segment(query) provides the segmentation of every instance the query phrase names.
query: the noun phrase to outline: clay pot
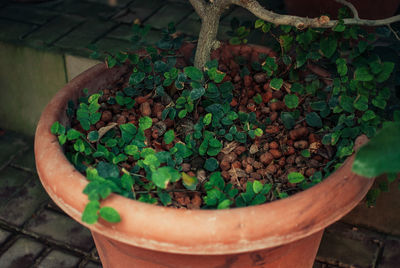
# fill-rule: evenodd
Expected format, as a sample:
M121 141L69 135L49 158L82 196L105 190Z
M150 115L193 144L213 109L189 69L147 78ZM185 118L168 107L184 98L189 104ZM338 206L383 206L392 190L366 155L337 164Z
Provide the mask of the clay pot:
M337 18L338 9L344 6L333 0L284 0L287 12L292 15L312 17L318 17L322 15L327 14L331 15L333 18ZM358 11L360 18L367 19L383 19L394 15L396 12L400 4L400 0L383 0L379 1L373 0L347 0L355 6Z
M57 120L64 124L68 123L65 111L69 100L77 100L84 87L92 93L115 83L127 69L123 67L107 69L104 64L99 64L78 76L61 89L46 107L38 124L35 140L35 155L37 170L43 186L54 202L70 216L91 230L103 267L121 268L128 267L242 267L294 267L298 268L312 267L324 229L345 215L360 202L374 181L350 173L354 156L349 157L342 167L321 183L307 190L285 199L257 206L222 210L187 210L151 205L113 194L105 200L101 202L102 206L111 206L121 214L121 222L113 224L100 220L97 224L89 225L81 221L81 216L88 199L82 192L88 181L67 160L57 139L50 131L51 125ZM357 140L357 144L364 143L366 138L362 137Z

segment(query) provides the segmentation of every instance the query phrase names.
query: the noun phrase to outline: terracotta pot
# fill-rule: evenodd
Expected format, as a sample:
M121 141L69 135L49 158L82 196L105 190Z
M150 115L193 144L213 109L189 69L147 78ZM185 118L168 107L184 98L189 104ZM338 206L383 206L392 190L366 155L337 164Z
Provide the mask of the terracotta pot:
M46 107L38 124L35 141L35 155L38 174L44 187L54 202L73 218L91 230L102 262L104 267L120 268L129 267L242 267L294 267L298 268L312 267L324 228L341 218L359 203L372 184L373 180L360 177L350 172L354 156L349 157L341 168L321 183L307 190L285 199L257 206L222 210L184 210L146 204L114 194L102 202L102 206L111 206L121 214L121 223L111 224L100 219L98 223L90 225L81 222L81 216L88 199L82 191L88 182L67 160L58 142L57 137L51 134L50 127L57 120L64 124L68 124L65 110L69 99L77 100L84 87L92 93L115 83L126 70L126 67L107 69L104 64L99 64L78 76L61 89ZM357 144L364 143L366 138L362 137L357 140Z
M344 6L340 4L333 0L284 0L287 12L292 15L312 17L317 17L321 15L328 14L332 16L332 17L337 19L338 9ZM358 11L360 18L369 19L383 19L394 15L396 12L400 4L400 0L383 0L379 1L375 0L347 0L355 6Z

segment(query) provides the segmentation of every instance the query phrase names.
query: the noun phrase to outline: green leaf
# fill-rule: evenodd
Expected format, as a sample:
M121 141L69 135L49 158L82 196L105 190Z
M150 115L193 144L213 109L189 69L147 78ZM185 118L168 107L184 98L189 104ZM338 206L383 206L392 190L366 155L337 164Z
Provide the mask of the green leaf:
M82 136L82 134L78 131L74 129L69 129L67 133L67 139L70 140L75 140Z
M203 79L203 75L202 71L197 68L193 66L189 66L184 68L184 73L191 79L197 81L202 81Z
M387 172L392 173L396 173L400 172L400 144L399 140L400 134L400 122L385 124L384 126L367 144L360 148L356 155L353 165L352 170L358 174L370 178L378 176L383 173Z
M129 83L129 84L133 85L137 85L143 81L145 77L145 73L143 72L135 72L130 76Z
M101 217L105 220L112 223L116 223L121 221L120 215L119 214L114 208L110 207L102 207L99 212Z
M282 87L283 83L283 79L281 78L273 78L270 82L270 84L271 88L275 90L279 90Z
M217 209L226 209L230 207L231 203L232 202L228 199L226 199L222 201L218 204Z
M322 121L320 117L317 113L313 112L306 114L306 121L309 126L314 127L321 128L322 126Z
M256 194L260 193L263 189L263 184L260 182L256 180L253 183L253 190L255 194Z
M65 133L65 129L57 120L56 123L55 121L51 127L51 133L55 135L60 135Z
M114 164L118 164L119 163L127 160L127 156L123 154L120 154L116 156L112 159L112 163Z
M374 112L375 111L369 110L367 110L363 115L361 119L364 121L368 121L374 119L376 116Z
M185 188L189 190L196 190L198 182L198 179L195 177L193 177L184 172L181 173L182 177L182 182Z
M138 146L134 145L127 145L126 147L125 145L124 152L129 155L134 156L139 154L139 151Z
M100 161L96 167L96 168L100 177L105 178L118 178L119 176L119 170L117 166L113 164L101 161L101 163Z
M264 21L260 19L257 19L255 22L255 27L256 29L262 27L264 25Z
M305 178L301 173L297 172L292 172L288 174L288 181L291 183L296 184L302 182Z
M170 129L172 130L167 130L169 131L165 132L164 136L164 140L165 144L169 144L175 139L175 135L174 130Z
M87 137L89 141L94 142L95 142L99 139L99 135L98 131L92 131L90 132L89 132Z
M364 66L361 66L356 69L354 73L354 80L357 81L361 81L366 82L371 81L375 78L374 77L370 72L368 68Z
M82 214L82 221L89 224L93 224L97 222L98 218L99 217L98 212L100 208L100 204L99 201L95 200L94 201L90 201L90 202L86 204L85 208Z
M200 86L201 87L195 87L190 91L190 95L189 95L192 100L196 100L200 98L205 94L205 90L204 87Z
M302 156L307 158L311 157L310 151L307 149L303 150L302 149L301 154Z
M293 94L287 94L284 98L285 103L288 108L291 109L295 108L297 107L299 103L299 99L297 95Z
M368 98L365 96L362 95L358 97L354 103L354 108L356 108L358 110L362 111L366 111L368 108Z
M146 116L139 118L139 128L143 130L149 129L152 125L152 119L150 117Z
M282 112L281 115L281 119L286 129L292 129L295 125L295 120L292 114L288 112Z
M259 128L256 128L254 131L255 136L260 137L263 135L263 130Z
M124 173L121 178L121 186L128 191L132 191L132 189L134 182L132 176L129 175Z
M340 76L343 76L347 74L348 70L347 64L345 59L342 58L338 58L336 61L337 66L337 70Z
M170 181L174 182L180 179L181 175L178 171L173 168L168 166L158 168L156 171L153 172L151 177L153 182L158 187L165 189Z
M204 117L203 120L203 124L207 126L208 125L211 123L212 119L212 115L211 113L207 113Z
M122 137L125 142L126 143L130 143L134 137L137 132L137 130L136 126L131 123L126 123L128 124L121 124L119 127L121 131Z
M320 41L320 46L321 50L326 57L329 58L333 55L336 50L337 46L337 40L335 37L331 36L325 38Z
M377 82L380 83L381 83L387 80L390 76L394 68L395 64L392 62L383 62L382 66L382 70L378 75L376 79Z
M188 111L186 109L182 109L184 110L179 111L178 116L180 118L184 118L187 114Z
M212 158L209 158L205 161L204 168L209 171L211 172L216 170L217 169L219 165L217 160L215 158L211 157Z
M343 22L343 20L339 20L338 24L334 26L336 27L333 28L333 31L340 32L341 32L345 31L346 27Z
M382 98L378 96L378 97L372 99L372 104L376 107L380 108L381 109L385 109L386 105L387 105L386 101Z

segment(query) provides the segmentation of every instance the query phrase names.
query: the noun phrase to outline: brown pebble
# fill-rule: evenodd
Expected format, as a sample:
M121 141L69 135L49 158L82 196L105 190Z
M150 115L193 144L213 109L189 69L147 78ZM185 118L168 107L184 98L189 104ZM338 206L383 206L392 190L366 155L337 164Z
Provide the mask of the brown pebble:
M272 111L276 111L283 110L285 108L285 104L281 101L276 101L278 102L271 102L270 101L269 106Z
M294 147L290 146L288 146L284 152L285 155L291 155L295 153L295 151Z
M240 161L236 161L232 163L232 168L236 168L237 169L241 168L242 164L241 165Z
M281 157L278 161L279 166L283 167L284 165L285 167L286 162L285 157Z
M125 124L126 122L127 121L125 116L121 115L122 116L118 117L117 122L118 125Z
M140 105L148 100L146 97L140 96L135 99L136 103Z
M308 147L308 142L304 140L302 140L294 142L294 147L298 149L307 149Z
M101 121L102 121L106 123L112 120L112 112L107 110L105 111L103 111L101 117Z
M244 86L246 87L250 87L252 82L252 80L251 76L247 75L245 75L244 78Z
M269 151L272 156L276 159L278 159L278 158L282 157L282 153L278 150L276 149L272 149Z
M269 148L272 149L278 149L279 148L279 144L275 141L273 141L269 143Z
M254 154L258 152L259 151L258 146L259 145L253 144L250 146L249 152L250 154Z
M275 164L271 163L271 164L267 166L266 171L267 173L272 174L276 173L277 169L277 166Z
M195 193L192 199L191 198L191 202L192 203L188 204L188 208L191 209L200 209L202 202L202 198L201 198L199 193Z
M149 102L145 102L141 104L140 107L140 111L142 116L150 116L151 114L151 108Z
M262 97L263 103L269 103L269 102L272 98L272 93L273 92L270 91L266 92L261 95Z
M248 174L253 172L253 167L249 164L248 164L245 169L245 172L248 173Z
M266 77L267 79L266 73L258 73L253 76L255 82L261 84L265 83L266 81Z
M234 151L237 155L241 155L242 154L247 150L245 146L240 146L236 147Z
M100 128L105 126L105 122L104 121L101 121L97 122L95 126L96 126L96 129L100 129Z
M279 90L275 91L272 92L272 97L276 99L281 99L283 96L283 92Z
M229 170L231 166L229 162L225 161L221 161L220 164L220 168L224 171Z
M297 157L293 154L289 156L286 158L286 163L290 165L294 164L295 162L295 158Z
M231 152L227 154L223 154L222 162L223 161L225 161L229 163L233 163L236 159L237 161L237 154L233 152Z
M305 127L302 127L294 129L289 132L289 135L292 140L297 140L308 135L309 132L307 128Z
M260 159L261 163L265 164L266 165L267 165L272 162L273 158L274 158L272 154L268 152L265 153L260 156Z
M270 114L270 118L271 122L274 122L278 117L278 113L277 112L273 112Z
M316 171L316 169L314 168L308 168L305 173L305 174L307 177L311 177Z
M231 177L228 171L226 170L225 170L221 172L221 176L226 180L229 180Z
M263 150L266 151L270 150L269 149L269 144L267 141L263 146Z
M265 132L269 134L275 134L279 132L279 127L275 125L270 125L266 127Z
M261 162L255 161L254 160L253 166L255 169L259 169L263 168L263 166Z
M182 170L183 172L187 172L190 171L191 165L190 163L183 163L181 164Z
M251 178L255 180L259 180L263 177L258 173L256 172L252 172L250 175Z

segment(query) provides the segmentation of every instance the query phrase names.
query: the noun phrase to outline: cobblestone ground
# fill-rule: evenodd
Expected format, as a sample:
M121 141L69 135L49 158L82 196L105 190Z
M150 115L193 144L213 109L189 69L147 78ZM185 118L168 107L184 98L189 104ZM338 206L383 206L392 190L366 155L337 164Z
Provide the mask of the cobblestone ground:
M42 187L35 169L33 149L33 139L18 134L13 132L0 129L0 267L4 268L9 267L16 268L31 267L55 268L66 267L102 267L88 229L80 225L62 212L50 199ZM323 237L314 268L358 267L363 268L371 267L382 268L400 268L400 238L368 229L339 222L326 229Z

